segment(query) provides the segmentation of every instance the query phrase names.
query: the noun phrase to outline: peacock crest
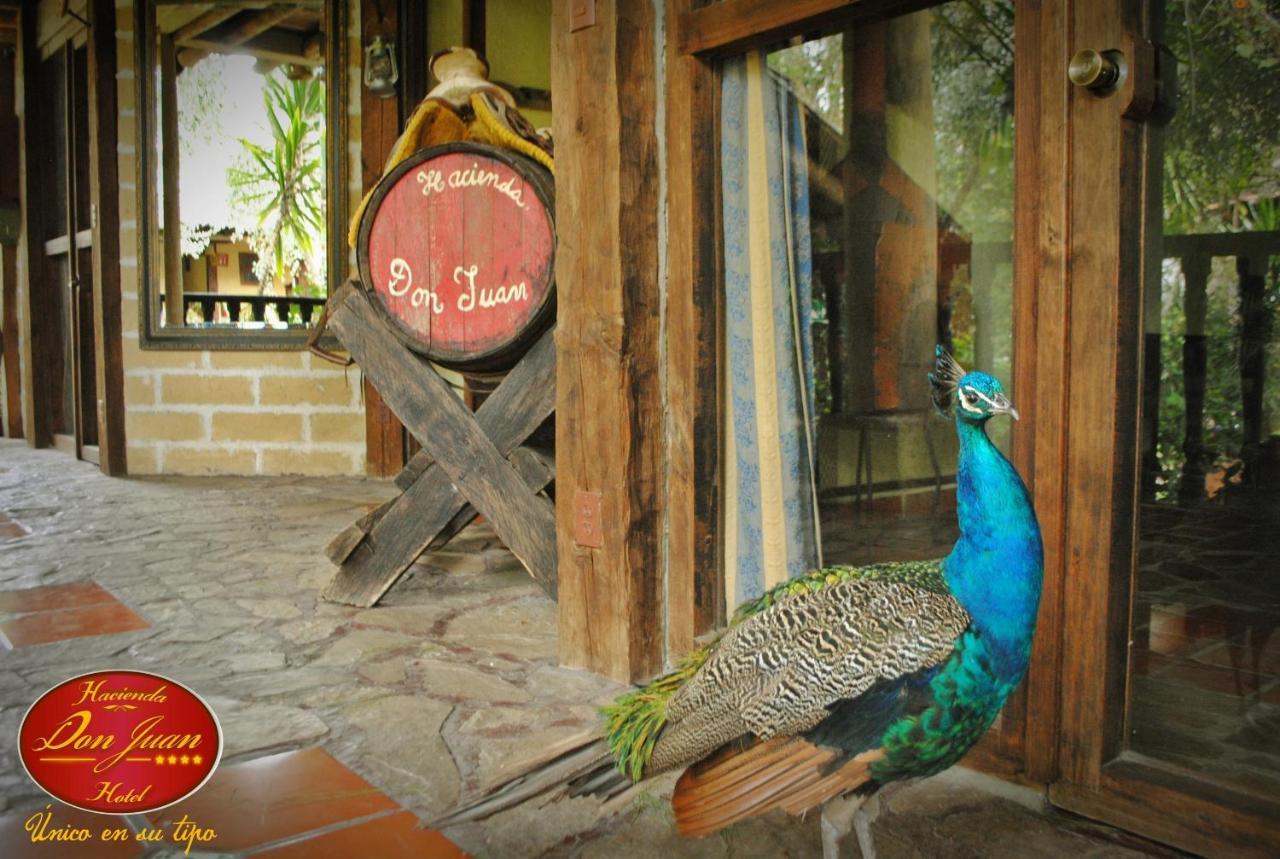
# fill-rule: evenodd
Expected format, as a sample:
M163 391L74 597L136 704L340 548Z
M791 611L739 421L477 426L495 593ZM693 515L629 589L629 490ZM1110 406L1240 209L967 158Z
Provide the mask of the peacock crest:
M931 386L932 400L937 410L945 417L951 417L955 393L960 381L967 373L942 346L938 345L935 349L935 369L927 375Z

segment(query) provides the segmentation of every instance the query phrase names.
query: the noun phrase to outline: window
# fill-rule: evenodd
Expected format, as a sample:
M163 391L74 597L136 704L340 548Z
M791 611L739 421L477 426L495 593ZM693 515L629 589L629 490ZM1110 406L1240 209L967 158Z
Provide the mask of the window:
M138 8L139 145L142 203L139 207L140 263L144 285L141 310L144 346L267 348L304 344L308 330L318 319L331 283L346 270L343 93L341 3L300 0L265 7L257 3L177 4L151 0Z
M1013 6L1000 0L955 3L896 17L855 21L840 31L726 61L721 106L726 338L725 378L726 592L729 609L781 578L817 565L942 557L957 538L954 488L955 432L932 408L927 377L937 342L946 346L964 366L994 373L1013 391ZM989 431L998 445L1009 451L1010 421L992 422Z

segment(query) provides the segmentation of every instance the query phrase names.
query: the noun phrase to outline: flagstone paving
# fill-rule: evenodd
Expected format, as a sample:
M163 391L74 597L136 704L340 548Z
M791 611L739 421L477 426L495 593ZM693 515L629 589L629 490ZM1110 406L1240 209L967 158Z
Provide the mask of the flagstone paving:
M0 623L47 607L43 587L66 586L105 605L104 593L147 625L0 651L0 855L52 855L23 842L22 820L49 802L18 764L15 739L20 718L37 696L71 675L104 668L148 670L165 675L199 692L218 714L225 736L224 763L207 788L186 803L219 826L222 843L197 846L190 855L353 855L353 845L366 844L363 856L458 855L441 836L417 828L552 745L595 729L595 706L619 693L619 684L555 665L555 607L485 526L471 526L445 551L416 566L371 610L328 604L317 596L332 569L321 550L328 539L371 506L395 494L390 482L305 478L110 479L65 455L0 440L0 510L25 531L0 541ZM817 821L770 816L700 841L681 840L674 832L667 801L674 777L667 776L604 809L592 798L528 805L444 833L456 846L477 857L819 856ZM1117 841L1107 831L1044 812L1033 792L994 793L991 779L961 771L903 791L875 828L883 857L1042 855L1133 857L1158 848ZM216 798L259 771L279 785L251 802L258 815L220 813ZM175 855L171 848L151 848L153 855Z

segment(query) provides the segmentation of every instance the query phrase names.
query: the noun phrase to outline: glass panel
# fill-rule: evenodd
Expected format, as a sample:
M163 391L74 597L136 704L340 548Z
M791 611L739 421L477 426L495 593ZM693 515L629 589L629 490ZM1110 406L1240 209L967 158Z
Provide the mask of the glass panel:
M153 254L154 296L162 325L189 327L282 328L307 326L323 303L327 280L324 7L318 3L244 4L155 4L151 47L154 64L155 221L162 246Z
M1163 265L1155 269L1145 296L1146 338L1143 402L1142 499L1131 655L1130 748L1208 776L1272 796L1280 795L1280 579L1280 393L1275 318L1280 296L1280 174L1280 45L1263 25L1263 12L1244 4L1170 5L1165 9L1165 41L1178 57L1181 101L1163 141Z
M935 342L948 346L962 365L998 375L1017 404L1012 384L1013 3L984 1L946 5L888 20L861 22L844 31L772 52L767 63L801 100L806 144L812 283L813 395L817 426L816 467L824 562L857 564L892 559L936 558L948 553L957 536L954 490L955 435L931 407L927 380ZM1009 421L992 421L989 431L1008 450Z

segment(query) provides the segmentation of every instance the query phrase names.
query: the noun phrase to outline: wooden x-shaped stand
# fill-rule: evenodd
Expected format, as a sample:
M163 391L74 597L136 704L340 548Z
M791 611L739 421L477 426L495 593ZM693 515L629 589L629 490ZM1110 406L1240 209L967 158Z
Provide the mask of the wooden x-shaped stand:
M556 591L555 508L542 491L554 478L554 461L522 444L553 413L555 397L555 365L554 330L548 330L473 414L427 361L402 343L363 287L349 282L331 298L329 325L385 401L422 447L396 479L402 493L348 527L325 550L339 568L322 593L326 600L372 607L424 551L439 549L479 514L483 514L499 537L554 599Z

